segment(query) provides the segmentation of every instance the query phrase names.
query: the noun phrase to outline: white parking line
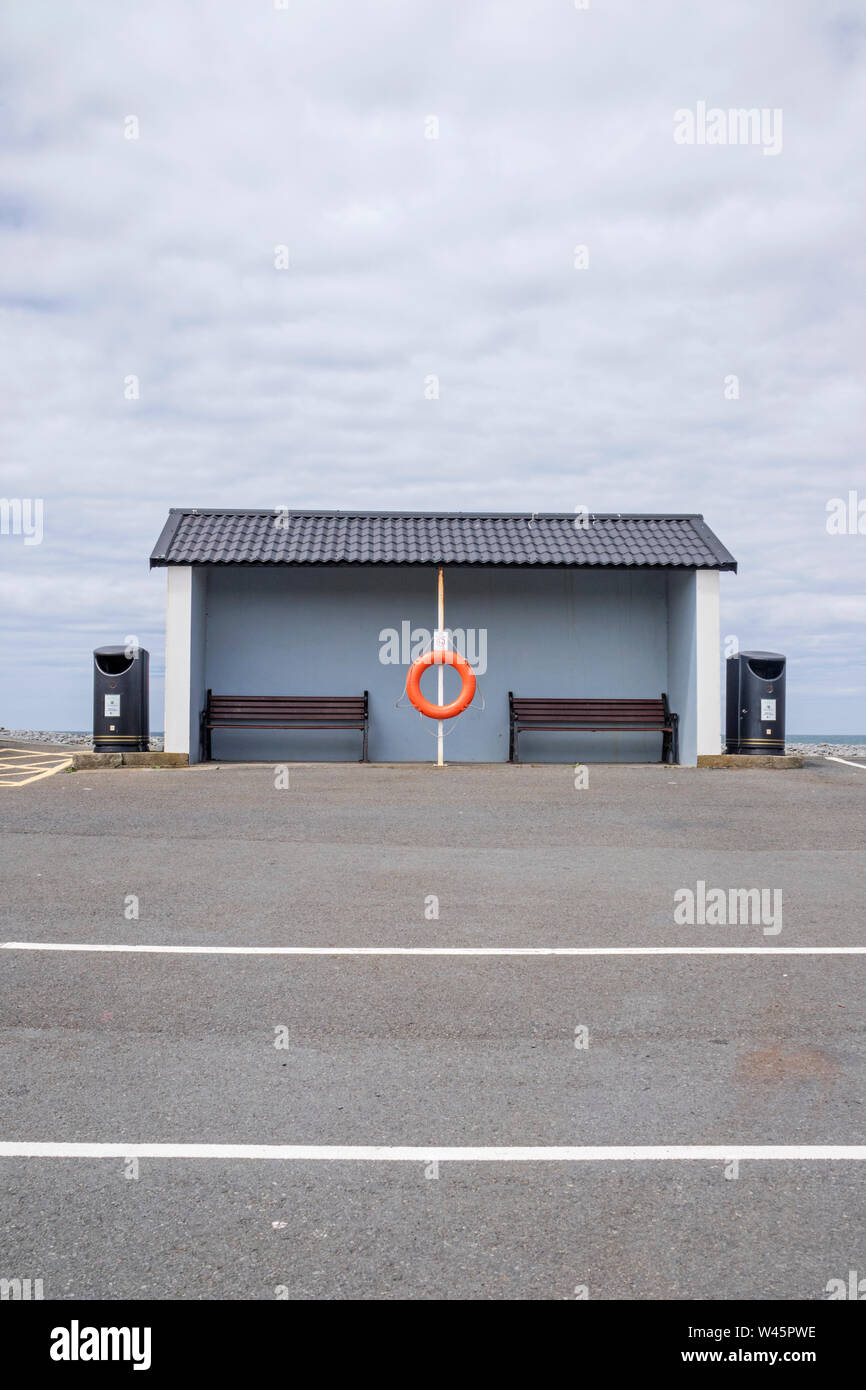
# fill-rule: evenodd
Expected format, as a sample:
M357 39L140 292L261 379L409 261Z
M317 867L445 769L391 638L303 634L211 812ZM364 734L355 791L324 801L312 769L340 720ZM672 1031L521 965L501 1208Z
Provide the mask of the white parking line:
M465 956L469 957L526 956L727 956L866 955L866 945L820 946L698 946L554 947L340 946L233 946L67 943L9 941L0 943L0 949L19 951L217 955L282 956Z
M866 770L866 763L862 762L855 762L848 759L841 758L833 755L824 755L826 760L833 761L857 768L861 770Z
M458 1162L587 1162L676 1161L866 1161L866 1145L729 1145L560 1146L448 1146L221 1144L15 1141L0 1143L0 1157L63 1158L139 1158L309 1161Z

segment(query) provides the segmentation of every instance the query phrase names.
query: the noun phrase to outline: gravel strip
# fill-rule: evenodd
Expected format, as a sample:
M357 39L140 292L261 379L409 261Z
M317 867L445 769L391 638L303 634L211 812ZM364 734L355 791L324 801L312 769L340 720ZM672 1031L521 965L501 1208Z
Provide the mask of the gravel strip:
M788 743L785 750L787 754L799 754L807 756L815 756L832 755L840 757L866 758L866 744L842 744L820 743L811 744L799 743Z
M62 731L40 731L16 729L12 730L0 727L0 737L28 743L72 747L84 750L91 750L93 745L92 735L84 733L73 733ZM150 738L149 745L150 751L163 751L164 739L159 736Z

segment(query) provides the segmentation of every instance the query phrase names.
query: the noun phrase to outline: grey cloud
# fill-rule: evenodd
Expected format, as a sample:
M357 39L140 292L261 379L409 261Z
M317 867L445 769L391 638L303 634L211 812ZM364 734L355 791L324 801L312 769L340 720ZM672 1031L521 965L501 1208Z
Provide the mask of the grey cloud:
M30 703L50 688L54 723L87 725L90 646L134 630L158 653L164 611L163 579L147 572L146 559L169 505L258 505L702 511L742 565L723 585L723 631L789 652L798 681L789 706L795 727L863 732L866 538L826 536L825 501L866 485L862 458L863 23L852 7L801 3L709 6L597 0L584 12L561 0L534 3L293 3L288 11L215 2L105 11L85 4L16 6L8 18L4 58L7 213L0 221L0 282L7 405L3 413L3 494L46 498L46 541L31 554L0 537L0 580L7 648L0 723L31 722ZM783 107L784 151L772 160L753 147L679 147L672 140L674 111L703 100L723 107ZM441 377L440 401L423 400L427 374ZM123 400L126 375L140 377L141 400ZM274 270L274 246L289 245L290 269ZM724 400L724 377L739 376L740 400ZM127 115L139 117L140 140L122 138ZM589 269L573 268L575 245L589 246ZM439 117L440 139L424 140L424 119Z

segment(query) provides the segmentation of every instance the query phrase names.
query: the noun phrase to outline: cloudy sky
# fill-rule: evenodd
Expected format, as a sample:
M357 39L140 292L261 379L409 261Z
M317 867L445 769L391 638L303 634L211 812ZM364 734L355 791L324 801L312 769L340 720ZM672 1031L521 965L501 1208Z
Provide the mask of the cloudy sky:
M700 512L740 562L739 576L722 576L722 634L789 653L790 731L866 733L866 535L828 535L827 503L855 492L865 511L863 270L866 17L862 7L833 0L659 0L366 0L149 0L149 4L32 0L6 8L0 52L3 165L0 260L4 392L0 494L45 501L42 544L0 534L0 726L87 729L90 717L92 647L134 633L153 653L152 728L161 728L165 574L146 565L170 505L415 509ZM700 107L781 112L782 150L765 154L766 143L677 143L675 113Z

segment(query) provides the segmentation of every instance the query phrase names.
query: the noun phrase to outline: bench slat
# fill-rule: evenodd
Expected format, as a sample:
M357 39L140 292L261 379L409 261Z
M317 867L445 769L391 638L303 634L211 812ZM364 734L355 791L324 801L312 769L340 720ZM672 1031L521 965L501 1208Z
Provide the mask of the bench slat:
M599 722L548 721L528 723L521 721L520 729L529 730L562 730L607 731L668 732L672 731L672 726L664 723L643 724Z
M348 729L352 730L363 729L364 725L363 721L354 721L336 723L332 720L312 722L306 721L282 721L278 723L252 722L248 721L238 722L220 720L216 722L206 720L204 727L212 729L224 728L241 729L315 729L332 730Z
M541 708L561 709L565 711L585 709L604 709L612 712L636 708L650 710L664 709L663 701L637 701L619 700L615 701L564 699L529 699L525 697L515 697L512 702L515 708L523 708L529 710Z
M570 719L597 718L607 718L612 719L616 722L629 721L633 722L654 723L667 718L662 710L651 714L620 712L609 713L603 710L591 711L563 711L549 710L526 713L516 710L516 717L522 722L528 722L537 718Z
M303 704L287 704L273 703L252 706L244 703L236 703L228 705L218 704L209 706L212 712L220 713L242 711L252 714L259 712L265 713L275 711L291 713L296 712L302 712L308 709L322 709L327 711L340 712L363 709L363 703L343 704L339 705L316 702L310 702Z
M301 716L307 713L316 713L324 715L359 717L364 713L364 705L342 706L325 706L317 703L303 706L290 706L274 705L263 707L252 707L244 705L227 706L211 706L208 713L213 717L223 717L242 716L254 718L284 715L288 717Z
M291 709L311 707L338 708L354 707L363 708L364 700L354 697L321 699L309 698L295 698L287 699L279 698L257 699L231 698L219 697L211 700L210 709L228 709L235 708L256 709L279 708Z
M664 709L662 702L624 702L613 705L608 702L570 701L527 701L514 699L514 709L529 712L546 709L559 710L566 712L588 710L610 712L629 712L633 710L654 713Z
M651 710L635 708L615 710L599 706L594 708L574 707L562 707L546 706L530 708L515 706L515 711L519 717L524 718L546 714L565 717L582 716L587 715L609 717L636 717L649 719L663 717L665 712L661 706Z
M222 718L239 717L243 718L294 717L302 717L307 714L329 717L343 718L347 717L360 718L364 716L363 706L350 709L328 709L321 706L310 706L305 708L298 709L279 707L273 707L264 710L258 709L252 710L246 707L236 707L229 709L211 709L208 714L212 718Z

